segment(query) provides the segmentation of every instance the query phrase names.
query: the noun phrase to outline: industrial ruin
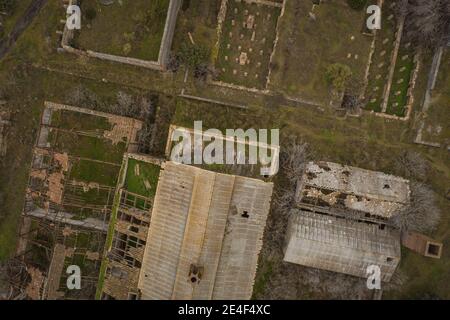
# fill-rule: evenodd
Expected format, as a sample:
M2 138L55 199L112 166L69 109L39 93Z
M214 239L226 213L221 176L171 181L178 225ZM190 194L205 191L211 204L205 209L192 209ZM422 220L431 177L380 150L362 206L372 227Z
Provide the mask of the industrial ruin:
M297 208L292 212L286 237L286 243L284 261L366 278L367 266L376 265L380 267L383 281L389 281L400 260L400 232L389 225L388 219L396 214L397 210L408 204L410 195L409 182L405 179L381 173L328 162L309 162L297 187Z
M136 136L142 125L140 121L133 119L51 102L46 102L31 164L28 187L26 191L18 248L15 259L24 263L35 272L30 273L34 288L28 298L37 299L93 299L95 295L99 272L102 259L115 191L115 185L123 155L126 151L135 151L137 147ZM67 277L66 270L69 265L76 265L81 268L83 289L72 291L67 289L66 281ZM92 168L97 168L93 173Z
M259 252L262 246L262 236L270 206L273 184L249 178L222 174L168 161L161 164L161 170L155 196L150 202L143 202L141 210L136 208L136 202L131 205L123 203L125 189L120 189L121 193L114 230L114 239L107 255L106 272L101 294L101 299L247 299L251 297ZM150 158L138 156L143 161L155 162Z
M259 180L210 172L190 166L170 162L166 162L161 175L156 196L139 285L143 299L223 299L250 299L253 289L253 285L259 252L262 246L262 236L269 211L273 185Z

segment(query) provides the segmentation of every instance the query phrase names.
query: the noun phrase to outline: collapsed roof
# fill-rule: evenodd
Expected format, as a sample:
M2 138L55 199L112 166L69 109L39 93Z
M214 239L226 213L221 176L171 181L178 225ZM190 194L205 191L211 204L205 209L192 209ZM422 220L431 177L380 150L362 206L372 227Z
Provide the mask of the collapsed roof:
M366 213L368 215L380 218L391 218L398 210L409 202L410 192L408 180L380 172L377 172L329 162L308 162L304 175L298 186L299 197L299 201L317 207L335 208Z

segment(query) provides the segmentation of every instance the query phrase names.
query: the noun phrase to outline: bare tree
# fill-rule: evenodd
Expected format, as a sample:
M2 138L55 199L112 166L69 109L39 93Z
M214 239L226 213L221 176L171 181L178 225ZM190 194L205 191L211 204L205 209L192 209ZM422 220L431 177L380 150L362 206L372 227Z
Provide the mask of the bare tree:
M102 109L102 106L97 95L93 92L82 86L76 86L73 90L69 92L67 99L69 104L85 108L90 108L96 110Z
M294 291L296 286L294 280L297 278L295 269L286 269L282 263L286 231L289 218L295 205L295 190L298 179L301 178L310 154L308 146L309 145L292 137L283 145L280 155L280 179L284 179L284 183L279 183L275 192L273 204L264 235L264 245L261 253L263 265L268 262L274 276L270 275L270 282L261 294L266 298L273 298L279 296L285 299L296 298L296 293L287 288L292 287ZM289 274L284 277L278 277L285 271Z
M352 114L353 113L357 113L361 108L363 104L363 103L359 97L360 96L355 95L345 94L343 98L342 105L343 108L348 112Z
M308 145L302 141L298 141L294 138L290 137L284 146L280 153L280 169L281 179L285 179L286 183L279 183L275 192L272 209L268 219L267 230L265 233L265 244L263 250L267 256L279 255L282 251L283 244L288 221L291 211L295 205L295 192L297 181L301 178L310 154Z
M391 278L390 282L384 284L383 286L385 290L398 290L408 281L408 277L406 273L400 268L397 268L393 274Z
M367 289L366 281L365 279L352 276L314 268L307 267L291 263L279 263L273 266L273 270L263 292L256 298L267 299L367 299L371 299L373 292Z
M171 53L168 60L167 66L167 70L171 72L175 73L179 70L181 63L180 58L178 55Z
M440 211L435 202L435 194L429 187L422 183L416 182L411 182L411 201L409 205L399 210L391 219L391 223L402 231L430 232L436 228L440 219Z
M295 187L297 181L301 178L306 166L308 159L310 155L308 144L301 141L297 141L295 138L291 137L284 145L284 146L280 152L280 169L283 173Z
M133 113L133 110L132 110L135 105L133 97L125 92L119 91L117 95L117 102L119 109L119 113L120 111L123 115L127 115Z
M419 181L425 181L429 167L427 160L422 157L420 153L413 151L405 151L396 159L395 168L397 174L404 177L409 179L413 179Z
M194 67L194 71L193 74L195 79L202 81L206 81L209 74L209 68L208 64L204 63L202 63Z
M420 47L433 48L440 45L444 42L448 41L450 24L450 1L446 0L409 0L406 4L402 4L402 1L399 1L397 12L406 15L405 26L405 34L408 39Z
M16 5L16 0L0 0L0 12L4 12L4 13L8 14L12 13Z

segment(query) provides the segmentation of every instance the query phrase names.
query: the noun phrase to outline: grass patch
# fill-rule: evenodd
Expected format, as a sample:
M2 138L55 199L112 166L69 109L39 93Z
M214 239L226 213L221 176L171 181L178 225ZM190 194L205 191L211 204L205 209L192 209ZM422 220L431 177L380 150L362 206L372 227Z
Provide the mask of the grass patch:
M276 26L281 10L282 9L266 5L259 5L252 3L229 1L220 41L220 47L216 67L220 73L219 80L229 83L261 89L265 88L269 71L269 62L273 50L276 33ZM253 18L253 28L249 28L247 23ZM247 60L240 60L244 54Z
M95 182L104 185L112 187L116 185L117 178L121 167L108 164L94 162L87 160L78 160L73 163L70 173L69 179L74 180L86 182Z
M26 10L32 2L32 0L21 0L19 1L15 1L15 6L14 4L13 12L8 16L2 16L2 19L0 19L1 23L2 21L3 33L0 32L0 40L2 40L2 38L6 38L13 29L14 27L17 22L25 12Z
M323 2L314 9L316 20L311 19L308 14L312 8L312 2L308 0L299 1L287 1L284 16L280 19L279 41L272 64L271 83L271 89L281 91L289 96L312 100L325 104L330 100L330 90L325 77L326 69L330 64L341 63L350 66L355 79L363 79L367 64L372 37L362 35L362 28L365 23L365 10L357 11L349 8L345 0L340 0L329 2Z
M125 182L125 189L133 193L146 197L154 197L156 193L156 189L159 178L160 168L159 166L150 163L134 160L136 159L129 159ZM146 187L146 183L148 184L149 188ZM136 174L138 171L139 175Z
M5 260L9 257L13 255L15 247L17 240L18 227L19 221L14 215L7 215L6 218L0 220L0 262Z
M66 110L54 110L52 114L51 122L51 126L68 130L77 132L82 131L90 131L101 134L105 131L109 131L112 129L112 125L107 118L99 116Z
M415 66L413 55L407 44L406 45L402 39L399 50L393 77L391 87L386 113L396 115L403 118L406 114L406 108L408 101L408 91L410 82Z
M122 188L126 173L125 170L126 165L122 165L119 175L116 191L111 212L105 244L104 255L102 259L99 275L95 299L100 301L103 288L106 271L108 264L108 259L106 254L111 248L114 236L116 220L117 220L117 213L120 203L120 189Z
M393 14L393 11L389 8L389 4L385 3L382 8L382 28L377 31L374 54L373 52L369 74L368 85L366 91L366 102L365 109L377 112L382 112L383 97L384 89L389 77L390 63L394 49L396 26L397 26L395 18L389 19L387 18Z
M203 129L215 128L221 130L224 134L227 129L236 129L240 128L246 130L250 128L259 129L263 129L282 128L282 124L279 121L279 116L277 116L277 111L273 110L255 108L246 110L229 107L220 106L211 104L183 99L177 99L176 104L176 110L171 122L176 125L189 128L194 128L194 121L202 120Z
M109 190L93 188L86 191L82 190L84 189L67 187L64 190L64 197L65 201L70 201L70 204L74 202L80 206L84 207L95 206L101 206L101 207L109 205ZM79 214L78 219L81 220L87 218Z
M65 152L72 156L85 158L114 163L121 163L123 155L126 150L126 142L121 142L114 144L110 141L105 139L101 139L97 137L82 135L71 132L59 131L55 134L55 130L52 130L51 140L50 141L52 148L62 153Z
M165 25L170 0L129 0L115 1L112 5L106 6L102 5L97 1L87 0L83 0L81 6L82 11L84 14L84 27L77 35L75 39L75 46L81 49L88 50L120 56L132 57L144 60L157 61ZM86 12L96 12L90 17L86 17ZM113 22L114 28L110 29Z
M272 262L268 260L258 267L257 274L257 275L253 289L253 293L252 298L254 299L258 297L263 291L273 272L273 262Z
M173 42L173 50L178 53L182 47L182 46L191 45L190 39L188 33L190 33L196 44L207 49L211 53L218 35L216 31L217 25L217 18L220 6L220 0L185 0L179 12Z
M424 130L423 131L423 139L426 141L435 142L445 144L450 144L450 86L450 49L446 48L443 54L435 88L432 93L432 98L430 107L426 114Z

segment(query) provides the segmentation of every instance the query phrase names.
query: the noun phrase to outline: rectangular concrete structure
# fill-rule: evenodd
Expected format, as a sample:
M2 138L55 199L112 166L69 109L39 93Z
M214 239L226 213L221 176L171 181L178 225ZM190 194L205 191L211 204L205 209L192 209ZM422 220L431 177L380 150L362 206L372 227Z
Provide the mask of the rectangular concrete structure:
M270 206L273 185L259 180L217 173L173 162L167 162L163 165L156 194L138 287L141 291L141 299L249 299L252 293L259 252L262 246L262 238Z
M346 211L349 215L354 212L362 213L362 217L371 217L375 219L388 219L407 203L409 203L410 192L409 181L405 179L380 172L377 172L329 162L308 162L304 175L298 185L297 192L297 198L302 207L313 207L328 210L337 210Z
M359 277L367 277L366 271L368 266L375 265L380 267L382 282L390 280L400 260L400 235L398 231L377 225L299 210L295 210L290 218L286 240L287 244L285 251L284 261L302 265L351 275Z
M441 258L443 248L443 244L423 234L415 232L410 231L408 232L404 232L401 239L402 245L413 251L414 251L424 256L439 259Z
M71 43L74 38L75 30L69 30L65 24L61 41L61 46L65 51L77 54L78 55L83 55L109 61L117 62L162 71L166 71L167 64L170 57L170 52L175 31L178 14L183 2L182 0L170 0L166 19L157 61L153 61L134 58L110 54L88 50L84 50L78 49L72 46ZM80 0L69 0L66 5L80 5Z

